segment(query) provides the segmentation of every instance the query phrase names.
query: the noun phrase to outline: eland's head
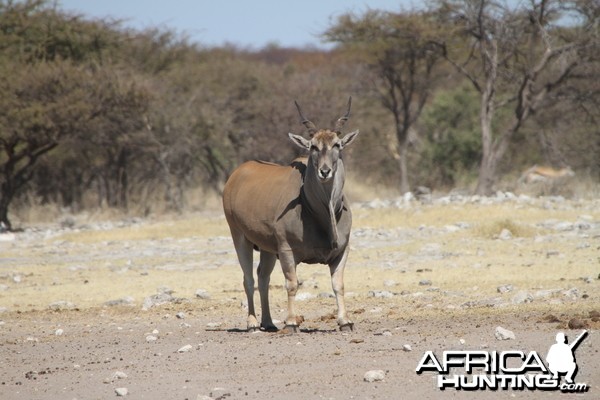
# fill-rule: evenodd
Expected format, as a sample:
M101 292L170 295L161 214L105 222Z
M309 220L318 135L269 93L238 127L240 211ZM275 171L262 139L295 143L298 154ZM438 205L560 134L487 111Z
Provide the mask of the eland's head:
M340 138L341 133L341 129L350 116L351 98L350 96L348 103L346 114L338 119L333 130L325 129L317 129L315 125L309 120L304 117L299 104L295 102L303 124L307 129L311 139L307 139L299 135L289 133L290 139L298 146L309 151L308 164L309 170L314 173L320 182L325 183L331 180L336 174L338 167L338 162L341 158L341 154L343 149L354 141L359 132L358 130L351 132Z

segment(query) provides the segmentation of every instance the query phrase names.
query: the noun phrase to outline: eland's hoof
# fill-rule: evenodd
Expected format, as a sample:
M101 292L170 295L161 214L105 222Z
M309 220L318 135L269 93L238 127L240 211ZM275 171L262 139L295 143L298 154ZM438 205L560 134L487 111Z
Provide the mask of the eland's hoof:
M247 328L247 332L252 333L259 331L260 331L260 327L256 326L248 326Z
M354 323L350 322L339 326L340 331L345 332L350 332L354 330Z
M286 325L282 331L280 332L285 333L299 333L300 331L300 329L298 325Z
M261 325L261 330L267 332L276 332L280 330L274 325L264 325L266 326Z

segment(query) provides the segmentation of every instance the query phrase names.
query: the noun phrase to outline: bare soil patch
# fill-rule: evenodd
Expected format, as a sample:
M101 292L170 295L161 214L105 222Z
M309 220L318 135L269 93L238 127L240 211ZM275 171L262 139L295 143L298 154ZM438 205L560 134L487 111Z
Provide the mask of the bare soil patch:
M75 215L75 223L35 226L0 240L0 399L103 399L117 397L116 388L127 388L127 398L151 399L248 398L496 398L563 398L574 396L558 392L522 391L439 391L434 374L417 375L414 371L425 351L466 350L534 350L544 357L559 330L573 338L585 327L591 333L576 351L579 370L576 381L589 384L585 398L597 398L600 388L597 329L600 306L600 218L598 201L570 201L559 198L443 198L428 204L406 201L355 204L355 220L346 277L347 302L356 330L348 334L337 331L327 267L300 265L298 270L302 283L298 308L305 318L301 334L246 333L242 277L224 219L219 212L158 220L88 221ZM271 299L274 318L284 320L286 299L281 272L276 268L272 277ZM500 341L493 336L497 325L515 332L516 340ZM368 370L384 370L385 380L369 383L362 379Z

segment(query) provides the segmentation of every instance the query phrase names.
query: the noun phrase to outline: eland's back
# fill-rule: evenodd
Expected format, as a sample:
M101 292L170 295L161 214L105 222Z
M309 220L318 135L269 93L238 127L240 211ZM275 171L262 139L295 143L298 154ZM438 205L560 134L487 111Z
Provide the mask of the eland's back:
M290 210L288 206L299 198L302 185L302 175L306 166L305 159L298 159L290 165L286 166L259 161L250 161L243 164L234 171L226 183L223 193L223 202L224 212L232 234L243 234L252 244L260 249L276 254L278 242L276 235L276 225Z

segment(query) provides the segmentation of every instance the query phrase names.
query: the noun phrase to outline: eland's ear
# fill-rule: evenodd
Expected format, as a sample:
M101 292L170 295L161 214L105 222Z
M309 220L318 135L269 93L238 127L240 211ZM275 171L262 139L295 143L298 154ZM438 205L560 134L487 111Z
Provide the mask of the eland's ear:
M349 145L355 140L359 133L359 130L356 130L345 135L341 140L341 144L342 148L347 147L345 146Z
M296 135L292 133L288 134L290 138L295 144L301 148L308 150L311 146L311 142L303 137L299 135Z

